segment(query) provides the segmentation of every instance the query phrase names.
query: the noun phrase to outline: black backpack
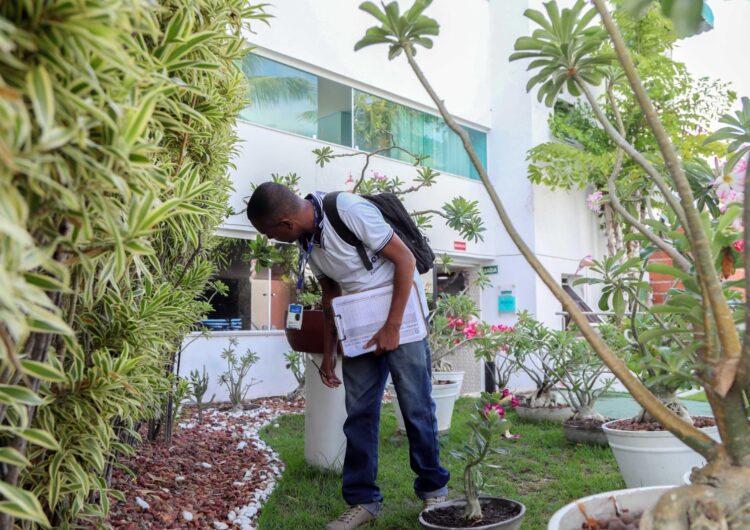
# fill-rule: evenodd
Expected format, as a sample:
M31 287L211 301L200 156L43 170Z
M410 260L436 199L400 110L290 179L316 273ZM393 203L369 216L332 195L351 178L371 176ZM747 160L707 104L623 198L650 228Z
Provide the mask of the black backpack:
M416 268L420 275L432 269L435 256L426 237L421 232L398 197L391 193L381 193L360 196L375 205L382 214L385 220L414 255L416 262ZM363 243L345 224L341 218L336 203L337 198L340 192L331 192L326 194L323 200L323 210L337 234L347 243L355 247L365 267L368 271L372 270L373 266L368 257Z

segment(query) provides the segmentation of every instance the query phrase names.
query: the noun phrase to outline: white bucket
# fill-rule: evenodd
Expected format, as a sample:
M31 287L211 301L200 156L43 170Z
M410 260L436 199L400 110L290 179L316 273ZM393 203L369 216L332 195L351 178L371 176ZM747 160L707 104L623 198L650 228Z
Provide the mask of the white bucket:
M343 384L335 389L327 388L321 381L317 368L312 361L320 367L323 355L319 354L310 354L306 363L305 380L305 428L304 451L306 462L314 466L337 471L342 470L346 444L346 440L343 430L343 426L347 416L345 406L345 394ZM341 357L336 362L336 376L343 381Z
M433 384L431 396L436 406L436 412L438 428L438 432L442 434L450 430L452 415L455 403L461 383L458 382L443 384ZM395 388L391 382L387 387L393 398L393 402L398 427L400 431L405 432L405 423L399 405Z
M443 381L458 382L459 386L457 390L457 395L460 396L461 390L461 385L464 379L465 371L449 372L442 372L438 371L432 373L433 386L435 381Z
M612 422L608 422L602 426L626 484L630 488L649 486L676 486L682 484L685 471L705 464L705 459L682 442L668 431L628 431L612 429L608 427ZM718 430L715 426L700 429L718 441Z
M669 491L673 487L658 486L605 492L583 498L576 501L583 504L589 516L597 518L613 512L612 496L616 499L620 507L628 509L632 512L643 511L654 506L663 493ZM554 513L548 524L548 530L580 530L585 519L574 501Z

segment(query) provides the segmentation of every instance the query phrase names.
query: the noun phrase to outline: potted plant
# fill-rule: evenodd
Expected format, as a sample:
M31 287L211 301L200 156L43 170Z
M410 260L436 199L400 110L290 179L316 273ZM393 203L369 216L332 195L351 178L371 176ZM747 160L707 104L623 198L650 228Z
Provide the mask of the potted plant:
M664 305L649 305L644 302L652 286L642 278L645 269L660 270L658 265L648 264L648 258L634 257L626 260L622 252L602 260L591 260L587 266L593 275L578 281L602 285L604 294L599 304L601 308L614 310L615 319L624 321L625 329L620 338L619 347L612 347L626 362L628 367L661 403L674 414L712 436L717 436L715 421L708 417L692 417L677 396L678 392L696 388L700 383L693 371L696 359L680 334L664 333L669 329L687 329L688 323L683 313L663 313ZM684 444L667 430L643 407L635 417L610 421L601 426L614 453L627 487L670 485L680 484L686 471L705 463L704 458ZM665 296L667 305L688 295L683 286L675 285ZM613 342L617 332L610 327L601 335Z
M501 324L490 325L476 341L474 351L476 359L484 362L485 372L490 378L493 386L490 390L508 388L511 376L518 370L508 354L509 344L509 335L515 331L514 327Z
M607 492L588 496L568 504L553 514L548 525L548 530L576 530L585 528L589 530L603 530L612 528L623 529L645 527L644 515L653 504L655 499L674 488L670 486L654 486L634 489L630 489Z
M605 377L608 369L586 342L571 332L567 332L571 339L562 353L566 358L562 364L566 367L561 371L559 384L562 388L574 412L573 416L562 423L566 439L571 442L608 446L607 439L601 427L608 419L593 409L598 398L610 389L615 379ZM603 337L617 338L623 335L614 325L601 324L598 328Z
M539 99L551 106L562 91L585 97L597 120L617 149L611 182L617 180L625 153L648 185L645 192L658 201L664 219L642 221L622 205L616 185L608 197L615 211L645 242L664 252L672 262L658 268L685 288L659 310L659 314L682 315L684 324L643 330L641 340L677 335L686 340L684 356L703 385L715 416L720 442L673 413L631 372L625 362L609 347L578 305L540 261L516 229L464 129L453 118L419 66L415 56L419 47L431 48L439 29L437 22L423 14L431 0L418 0L402 14L394 1L380 8L368 1L360 6L378 21L356 45L355 49L382 44L389 46L389 59L404 56L450 129L458 134L510 238L606 365L644 409L679 440L704 457L709 463L693 475L693 484L659 496L653 495L652 517L643 517L641 530L705 528L708 520L716 527L747 528L750 523L746 495L750 487L750 427L746 406L750 368L750 348L742 346L750 341L750 326L742 326L747 302L735 290L739 284L730 279L737 263L750 264L750 233L729 229L737 218L750 219L750 202L746 205L738 182L750 180L750 164L745 159L750 151L750 98L743 98L741 111L721 119L726 126L709 139L724 142L728 157L712 189L692 189L687 163L680 157L672 139L683 139L685 129L669 136L640 77L624 39L604 0L592 0L594 9L586 11L586 1L578 0L572 8L561 10L553 0L545 4L546 13L529 9L526 16L541 27L530 36L519 39L512 59L534 59L528 68L536 70L528 89L539 86ZM590 88L604 80L607 67L614 67L625 97L641 109L640 120L651 132L638 128L638 139L653 135L654 151L645 157L629 137L615 103L605 112ZM675 2L662 1L662 10L678 20L678 31L698 27L700 11L674 8ZM725 191L725 211L712 212L700 198L717 190ZM651 2L632 2L643 9ZM625 306L617 297L616 306Z
M291 348L296 351L312 354L323 354L323 323L324 315L322 307L322 298L320 286L314 277L308 277L303 283L303 288L296 302L303 306L302 324L300 329L285 328L285 334Z
M464 462L463 483L465 498L435 505L420 513L419 521L423 528L438 530L468 527L485 530L495 529L514 530L520 528L525 512L525 506L518 501L496 497L480 496L480 491L484 484L481 469L487 457L492 454L501 454L505 452L497 446L509 426L505 416L505 406L511 406L515 398L508 392L491 394L484 392L476 403L476 411L472 416L468 424L471 430L469 438L462 449L450 451L452 456ZM488 514L490 508L493 516Z
M521 397L521 403L517 410L520 417L530 421L554 421L561 422L573 416L573 410L569 404L560 401L556 388L567 360L563 352L573 339L565 332L553 331L531 317L528 312L524 311L519 314L513 333L508 333L508 354L517 370L526 374L535 384L535 389Z

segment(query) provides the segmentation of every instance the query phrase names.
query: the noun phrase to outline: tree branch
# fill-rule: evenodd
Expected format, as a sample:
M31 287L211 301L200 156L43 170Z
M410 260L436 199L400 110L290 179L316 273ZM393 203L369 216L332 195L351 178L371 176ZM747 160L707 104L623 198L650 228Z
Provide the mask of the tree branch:
M643 155L618 132L606 116L603 110L594 97L585 81L574 76L578 86L586 97L597 119L602 125L605 131L618 147L627 153L634 161L640 165L647 174L655 183L668 204L675 212L682 223L686 225L686 219L682 208L663 177Z
M741 354L741 347L738 333L734 323L733 316L724 296L717 272L714 265L707 234L703 228L700 216L695 206L691 188L680 161L662 124L641 82L623 39L603 0L592 0L610 36L613 46L627 77L636 99L654 135L681 202L685 220L684 227L688 233L697 271L702 278L705 286L704 296L708 297L717 327L717 331L721 344L721 359L714 367L712 383L717 394L722 397L726 396L735 381Z
M669 244L650 230L637 219L628 212L621 204L616 191L615 181L621 170L622 166L622 150L618 149L616 157L615 167L607 182L610 203L615 211L629 224L635 228L640 232L650 241L667 254L672 260L674 264L682 270L688 272L692 269L689 261L676 250L673 246Z

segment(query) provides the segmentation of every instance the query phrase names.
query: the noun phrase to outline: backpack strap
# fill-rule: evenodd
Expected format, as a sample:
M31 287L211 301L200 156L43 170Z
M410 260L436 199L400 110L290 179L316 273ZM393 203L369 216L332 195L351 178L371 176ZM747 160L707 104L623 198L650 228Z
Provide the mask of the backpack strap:
M336 233L348 244L355 247L366 270L371 271L373 267L362 241L346 226L341 217L336 203L339 192L328 192L323 199L323 210L327 219L331 222L331 225Z

